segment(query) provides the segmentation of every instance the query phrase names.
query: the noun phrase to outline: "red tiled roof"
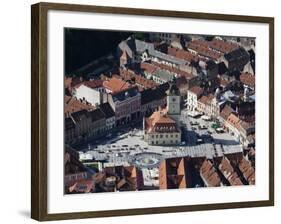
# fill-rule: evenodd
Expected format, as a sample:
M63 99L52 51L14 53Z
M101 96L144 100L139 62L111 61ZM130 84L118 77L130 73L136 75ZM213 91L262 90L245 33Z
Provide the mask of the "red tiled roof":
M107 89L114 93L117 93L124 90L128 89L130 86L130 84L126 82L125 82L122 80L114 77L110 79L103 82L103 86Z
M223 157L219 165L219 168L222 173L227 180L228 180L231 185L243 185L243 184L238 176L238 175L234 170L230 163L230 162L227 158Z
M65 96L64 107L64 112L66 115L67 116L72 113L83 110L90 110L95 108L89 104L85 103L87 102L82 102L79 100L77 100L69 96Z
M86 86L93 89L97 88L102 87L103 83L104 82L100 79L96 79L98 80L83 81L80 82L75 85L74 88L78 88L82 85Z
M135 82L135 84L141 89L145 88L143 89L153 88L157 86L157 84L152 80L147 79L141 76L134 73L133 71L129 70L122 70L120 71L120 75L124 80L129 81L131 81L133 78Z
M200 55L216 60L222 56L222 54L209 48L209 43L207 41L199 40L196 40L189 42L187 47L195 51Z
M212 48L217 50L223 53L228 53L235 50L239 48L239 45L238 44L226 41L217 39L213 39L213 40L209 42L209 46Z
M233 110L230 106L226 105L225 105L220 114L220 115L224 120L228 120L227 119L229 116L233 111Z
M83 82L84 85L90 88L94 88L92 89L98 88L103 86L103 81L99 79L98 80L94 80L88 81Z
M193 55L192 53L185 50L177 49L178 48L173 48L169 47L168 50L168 54L173 56L177 58L185 60L189 62L194 61L198 61L198 56Z
M146 71L151 74L155 72L157 69L157 67L149 63L143 62L141 62L140 67L142 69Z
M203 88L202 88L198 86L195 86L190 89L188 90L191 92L197 95L198 98L201 94L203 94L204 91Z
M244 177L249 183L250 184L255 184L255 169L251 166L251 162L246 159L243 156L242 159L240 161L238 165L239 169L242 173Z
M240 81L244 84L251 87L255 87L255 76L251 75L253 74L247 73L242 73L240 76Z
M148 119L147 117L145 121L146 123L146 130L151 133L152 132L179 132L179 130L175 121L166 114L165 112L161 111L155 111Z
M220 186L220 183L221 181L215 169L209 160L205 160L202 165L200 169L200 171L202 178L204 178L208 185L213 187Z
M239 125L241 121L238 116L237 116L233 113L232 113L228 116L227 121L229 124L230 124L234 127L238 129L239 127Z

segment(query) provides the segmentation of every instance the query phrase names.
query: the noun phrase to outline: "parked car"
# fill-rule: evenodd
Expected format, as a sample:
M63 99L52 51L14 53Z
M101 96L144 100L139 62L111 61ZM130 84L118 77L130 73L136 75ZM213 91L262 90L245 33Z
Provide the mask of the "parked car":
M216 133L224 133L224 129L222 128L217 128L216 131Z

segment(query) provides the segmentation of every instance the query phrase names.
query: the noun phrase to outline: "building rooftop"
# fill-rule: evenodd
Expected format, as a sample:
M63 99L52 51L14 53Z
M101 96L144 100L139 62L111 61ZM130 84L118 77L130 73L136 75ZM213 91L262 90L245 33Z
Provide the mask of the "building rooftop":
M121 79L119 79L114 77L110 79L103 82L103 86L111 92L113 93L117 93L119 92L127 89L130 88L130 84L126 82Z
M164 80L166 82L171 81L174 77L175 76L171 73L164 70L159 70L159 69L157 70L152 74L162 80Z
M141 173L136 167L132 165L133 166L117 166L105 167L103 171L98 173L94 175L94 180L96 184L96 191L99 192L103 192L124 191L132 191L139 190L141 186L142 182L142 177Z
M249 73L242 73L240 76L240 81L244 84L252 88L256 87L255 86L255 76Z
M239 169L242 173L244 177L250 185L254 185L255 183L255 169L251 166L251 162L243 157L242 157L238 164L238 167Z
M202 178L204 182L207 187L216 187L221 185L221 180L214 167L213 168L213 164L208 160L205 160L200 168L200 172L201 178Z
M189 182L191 182L190 177L191 170L188 170L189 167L187 163L189 163L189 157L181 157L177 158L173 158L165 159L165 160L161 162L159 169L159 188L162 189L168 189L185 188L189 187Z
M140 64L140 68L146 71L151 74L153 74L157 69L157 67L150 63L145 62L141 62Z
M105 115L100 108L98 108L89 112L89 116L91 117L92 121L93 122L101 120L105 118Z
M234 111L229 105L225 105L221 112L220 111L220 115L224 120L228 120L227 119L232 112L234 112Z
M224 176L226 178L230 185L234 186L235 185L243 185L242 181L240 179L234 169L230 163L230 161L225 157L223 157L218 167L219 167L219 169Z
M136 86L134 87L132 87L128 89L118 92L113 94L112 97L114 102L119 101L123 101L131 97L134 97L138 95L139 94L138 89Z
M102 103L104 104L100 104L99 107L104 114L105 116L105 118L110 118L115 116L115 113L109 103Z
M203 94L204 90L204 89L198 86L195 86L191 88L187 91L189 91L193 93L194 94L198 97Z
M240 47L238 43L236 43L224 40L217 39L213 39L213 40L209 42L209 47L216 50L221 52L224 53L228 53L239 48Z
M180 59L185 60L189 62L194 61L194 62L198 61L198 56L194 55L190 52L185 50L174 48L168 47L168 54Z
M187 48L195 51L200 55L204 57L206 57L215 60L219 59L222 55L222 54L217 51L215 51L210 48L209 49L209 45L207 41L199 40L195 40L188 43Z
M162 84L153 89L147 89L142 91L141 94L141 105L143 105L152 102L156 100L158 100L162 99L166 97L166 91L167 91L169 87L169 83L165 83L163 84Z
M145 128L148 133L159 132L159 133L176 132L180 132L180 131L177 126L176 122L163 111L155 111L150 117L145 119Z
M171 66L160 63L154 62L151 63L156 66L162 70L163 70L167 71L176 75L185 77L186 79L190 79L196 77L196 76L190 73L176 68Z
M69 114L82 110L90 110L94 109L94 107L86 102L81 101L83 100L78 100L69 96L65 96L64 101L64 112L66 116L69 116Z
M227 61L231 61L235 60L239 58L246 57L244 58L249 58L249 54L248 53L245 49L240 47L240 48L234 50L224 55L224 56Z

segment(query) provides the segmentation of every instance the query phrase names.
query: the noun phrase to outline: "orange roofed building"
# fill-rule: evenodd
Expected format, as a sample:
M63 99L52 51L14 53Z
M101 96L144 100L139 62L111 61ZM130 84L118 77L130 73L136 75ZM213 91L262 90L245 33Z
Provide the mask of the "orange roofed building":
M150 117L145 119L144 124L145 128L144 134L144 138L148 143L150 145L176 145L180 143L181 141L181 131L178 127L176 121L171 118L167 114L165 110L160 110L162 111L157 111L153 113Z
M112 94L116 93L126 90L130 88L130 84L126 82L121 79L119 79L114 77L110 79L103 82L103 85L106 90L107 93L114 93Z
M150 117L144 119L143 130L144 128L144 137L145 141L147 141L149 145L177 145L181 143L181 136L180 121L179 123L180 117L180 93L175 83L171 83L168 91L167 92L167 107L154 112Z
M159 169L159 188L162 189L171 189L186 188L191 187L191 183L192 181L190 165L190 158L186 157L181 157L183 158L173 158L165 159L165 160L161 162Z

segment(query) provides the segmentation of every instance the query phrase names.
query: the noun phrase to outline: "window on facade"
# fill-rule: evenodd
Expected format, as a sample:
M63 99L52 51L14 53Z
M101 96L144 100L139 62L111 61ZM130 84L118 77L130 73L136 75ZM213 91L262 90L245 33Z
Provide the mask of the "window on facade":
M163 144L165 144L165 141L163 141Z
M152 138L154 138L154 135L151 135Z
M160 138L163 138L163 136L164 135L160 134Z
M156 144L158 144L158 141L156 141Z
M171 135L171 138L173 138L173 135Z
M156 138L158 138L158 135L156 135Z
M173 143L173 140L171 140L171 143Z
M150 143L154 144L154 141L153 141Z

